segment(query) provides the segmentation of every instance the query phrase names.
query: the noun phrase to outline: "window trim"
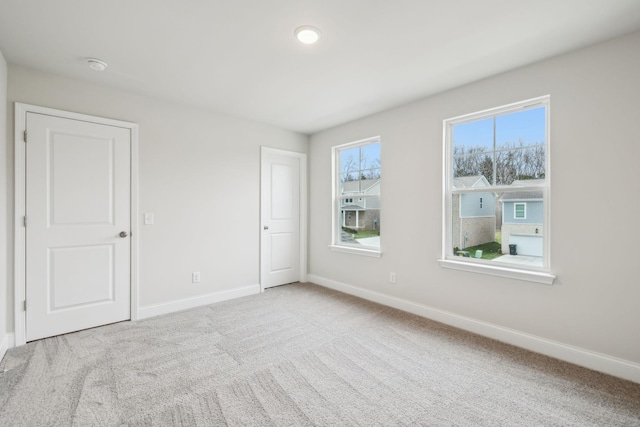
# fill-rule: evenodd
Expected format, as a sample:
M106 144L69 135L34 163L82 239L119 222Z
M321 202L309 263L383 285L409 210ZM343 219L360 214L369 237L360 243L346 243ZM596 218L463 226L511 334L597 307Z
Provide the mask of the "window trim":
M513 213L514 220L523 220L527 219L527 214L526 216L527 210L527 203L525 202L514 202L514 215ZM523 216L521 217L520 218L517 214L518 211L517 208L518 204L523 206ZM544 199L543 202L544 204Z
M332 236L329 248L333 251L354 254L371 257L382 257L382 238L380 248L377 248L369 246L353 245L341 242L339 236L341 228L341 219L339 211L341 200L348 198L353 199L357 197L374 197L367 195L348 195L344 196L339 194L339 185L340 181L339 176L339 154L342 150L360 147L374 143L380 144L380 151L382 152L381 136L375 136L348 143L334 146L331 148L332 162L332 223L331 230ZM380 217L382 217L382 199L381 194L377 196L380 198Z
M441 257L438 261L442 268L461 270L475 273L486 274L546 284L552 284L556 277L551 271L550 262L550 226L551 222L550 213L550 185L551 181L550 154L551 149L550 130L550 95L543 96L480 111L443 120L443 161L442 248ZM496 261L457 257L453 252L453 245L452 234L453 230L452 205L453 194L461 194L475 192L471 189L454 190L451 186L453 178L453 157L452 130L454 125L540 107L545 107L545 121L546 125L545 134L546 141L545 148L545 177L544 184L518 187L518 191L535 190L543 190L543 221L545 229L543 244L543 267L529 267L522 265L501 263ZM492 191L515 191L513 186L493 186Z

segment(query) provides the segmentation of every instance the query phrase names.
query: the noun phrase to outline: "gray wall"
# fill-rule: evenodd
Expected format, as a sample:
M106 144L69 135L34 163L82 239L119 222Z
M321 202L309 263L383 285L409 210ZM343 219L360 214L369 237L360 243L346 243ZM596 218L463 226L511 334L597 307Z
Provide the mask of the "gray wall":
M155 225L148 226L140 225L140 306L151 306L259 284L260 145L306 153L308 149L308 136L199 109L185 107L11 65L8 79L9 117L13 121L13 102L20 102L139 123L139 197L140 217L145 212L155 213ZM192 271L201 271L202 282L196 285L191 283ZM13 327L13 311L9 307L10 331ZM9 126L9 135L12 141L13 126ZM12 288L7 301L13 301ZM9 167L9 175L13 177L13 168Z
M490 193L474 193L470 194L464 194L461 196L460 217L477 217L495 215L495 203L496 203L494 194ZM482 197L482 209L480 206L480 200Z
M618 255L637 252L640 228L628 226L637 222L637 209L623 209L616 213L618 220L603 227L592 227L611 217L610 205L596 204L576 215L576 209L595 196L605 194L609 200L629 200L631 190L638 181L640 94L640 32L531 65L312 135L310 149L310 272L314 280L350 286L356 292L387 296L396 301L407 301L432 308L434 313L451 313L453 317L480 325L496 325L500 328L543 338L545 343L559 343L636 363L640 362L640 347L638 339L640 288L640 264ZM551 240L551 267L557 278L552 286L493 276L441 268L438 262L442 248L442 133L444 119L536 97L551 94L550 195L551 221L545 232ZM381 135L382 151L382 258L373 258L331 251L331 146ZM389 284L389 272L396 272L397 284ZM406 224L420 224L410 230ZM407 200L411 200L411 209L407 209ZM637 197L631 201L638 206Z

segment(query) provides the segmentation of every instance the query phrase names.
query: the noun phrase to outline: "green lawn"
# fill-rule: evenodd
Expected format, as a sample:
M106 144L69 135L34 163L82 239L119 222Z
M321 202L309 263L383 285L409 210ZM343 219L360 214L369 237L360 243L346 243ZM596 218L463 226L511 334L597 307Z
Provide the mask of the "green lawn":
M471 257L474 257L476 250L482 250L482 259L490 260L502 255L501 252L501 244L497 242L492 242L483 244L462 249L470 252Z
M349 234L354 236L354 238L359 239L364 238L375 237L380 236L380 230L358 230L346 227L342 227L343 231Z
M359 231L358 231L355 237L357 239L380 236L380 231L378 230L361 230Z

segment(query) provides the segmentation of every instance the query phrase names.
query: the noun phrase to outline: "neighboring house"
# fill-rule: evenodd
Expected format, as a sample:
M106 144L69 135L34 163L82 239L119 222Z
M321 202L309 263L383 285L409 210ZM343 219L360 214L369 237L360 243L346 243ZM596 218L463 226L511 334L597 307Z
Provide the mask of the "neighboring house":
M452 200L452 210L453 232L452 240L453 246L461 249L495 241L496 225L496 194L491 192L464 194L454 194ZM473 188L490 187L490 184L483 175L453 178L453 188Z
M518 255L543 256L543 195L541 191L506 192L500 199L502 206L502 252L509 254L509 244L516 244L516 250ZM537 182L543 182L543 180L528 180L526 184L533 184ZM521 185L522 181L515 180L511 185Z
M342 219L341 218L342 226L359 230L379 230L380 226L380 202L379 198L380 190L380 179L368 179L357 181L349 181L340 183L340 192L342 196L354 196L348 198L342 199L341 213ZM360 197L363 195L373 195L378 197Z

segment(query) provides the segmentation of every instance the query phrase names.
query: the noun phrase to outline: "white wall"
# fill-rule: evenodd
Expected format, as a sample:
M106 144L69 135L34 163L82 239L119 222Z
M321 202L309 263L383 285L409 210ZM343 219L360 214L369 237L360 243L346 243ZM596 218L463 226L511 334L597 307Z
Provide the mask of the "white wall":
M640 241L638 185L640 181L640 79L640 32L541 62L312 135L310 147L310 280L423 313L429 313L445 321L516 343L521 339L529 346L562 357L565 349L570 360L580 363L581 356L594 360L605 354L603 366L591 365L640 382L640 342L638 335L640 320L640 268L638 247ZM441 268L437 261L441 257L442 225L442 129L444 119L547 94L551 94L551 224L551 266L558 279L550 286ZM378 259L331 251L331 146L377 135L382 137L382 257ZM390 271L397 272L397 283L391 286L388 281ZM615 369L631 369L622 374Z
M163 304L259 285L259 229L260 145L308 153L308 137L273 127L206 111L172 104L15 66L10 66L8 82L9 118L13 124L13 102L20 102L139 123L139 169L140 223L144 212L155 213L155 226L140 226L140 305L147 309ZM13 326L13 288L9 293L10 331ZM192 271L200 271L202 283L191 284ZM164 311L185 306L174 305L160 309ZM13 142L13 126L9 126L8 135ZM13 178L8 188L13 194ZM156 314L159 310L153 309L146 314ZM11 143L10 156L13 160L13 148ZM13 166L8 173L13 177Z
M7 268L7 261L8 247L7 232L9 225L7 221L8 198L7 189L8 170L7 141L6 137L7 133L7 64L0 50L0 359L4 354L6 348L10 345L7 333L7 304L3 303L8 300L8 296L7 291L9 279Z

